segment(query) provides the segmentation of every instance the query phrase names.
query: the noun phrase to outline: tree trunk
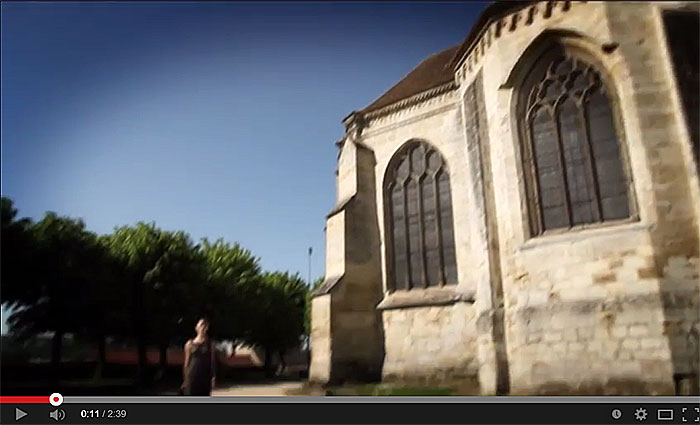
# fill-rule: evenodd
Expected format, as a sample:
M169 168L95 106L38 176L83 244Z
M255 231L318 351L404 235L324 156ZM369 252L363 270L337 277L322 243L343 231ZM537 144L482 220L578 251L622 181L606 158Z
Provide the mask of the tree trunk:
M137 340L138 364L138 376L141 381L145 380L146 372L146 368L148 363L147 358L147 348L145 340L141 337Z
M96 369L94 375L94 380L101 380L104 367L106 360L106 340L104 335L99 335L97 339L97 350L98 352Z
M284 350L279 350L278 353L280 365L279 370L280 372L278 373L282 374L285 372L286 368L286 363L284 357Z
M165 375L166 370L167 366L167 355L168 343L161 343L159 346L159 370L158 374L157 379L162 379Z
M138 361L138 380L141 382L145 381L146 376L147 358L147 350L146 331L144 328L147 324L145 311L144 310L144 295L140 280L136 279L133 284L133 303L132 324L134 327L134 334L136 337Z
M269 377L273 377L274 373L272 362L273 356L272 357L273 352L271 349L265 348L264 351L265 351L264 358L264 365L265 377L269 378Z
M62 353L63 338L64 334L63 330L56 330L54 334L52 340L51 355L52 373L55 386L58 382L60 377L60 368Z

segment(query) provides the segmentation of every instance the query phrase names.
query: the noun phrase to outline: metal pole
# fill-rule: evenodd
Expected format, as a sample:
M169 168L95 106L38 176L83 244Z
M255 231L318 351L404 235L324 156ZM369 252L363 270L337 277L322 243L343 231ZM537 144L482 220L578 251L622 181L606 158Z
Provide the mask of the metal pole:
M309 258L308 265L308 282L309 290L313 289L312 288L311 275L311 265L312 247L308 247L308 260ZM306 339L306 347L310 354L310 334Z
M312 284L311 279L311 261L312 251L312 247L309 247L308 250L308 257L309 255L308 264L308 284L310 288Z

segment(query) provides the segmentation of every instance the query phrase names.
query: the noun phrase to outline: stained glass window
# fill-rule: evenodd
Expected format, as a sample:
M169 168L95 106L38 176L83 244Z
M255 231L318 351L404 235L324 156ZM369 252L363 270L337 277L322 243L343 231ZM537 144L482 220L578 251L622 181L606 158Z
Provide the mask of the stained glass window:
M387 212L387 255L389 267L389 286L391 290L402 290L431 287L457 283L456 263L449 175L447 168L441 155L426 143L414 141L407 144L397 153L390 163L385 180L385 204Z
M519 116L524 142L523 156L530 209L530 222L533 236L551 230L630 217L628 193L628 179L623 164L611 98L598 70L591 64L560 47L554 47L542 55L532 68L521 87Z

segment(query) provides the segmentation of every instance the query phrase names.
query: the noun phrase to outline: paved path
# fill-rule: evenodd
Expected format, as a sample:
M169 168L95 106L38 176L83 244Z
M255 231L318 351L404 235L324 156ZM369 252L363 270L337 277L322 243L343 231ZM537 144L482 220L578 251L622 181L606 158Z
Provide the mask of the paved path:
M298 390L303 386L303 381L283 381L279 382L270 382L255 384L248 384L234 385L227 387L215 389L212 395L215 396L282 396L287 395L287 391L293 391Z

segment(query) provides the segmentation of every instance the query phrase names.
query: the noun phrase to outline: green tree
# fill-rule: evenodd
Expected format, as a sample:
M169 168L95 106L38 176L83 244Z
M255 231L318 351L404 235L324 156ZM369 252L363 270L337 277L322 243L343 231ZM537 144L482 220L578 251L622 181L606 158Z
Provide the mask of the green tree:
M193 244L188 234L181 231L173 232L162 231L159 236L158 247L163 251L154 266L145 276L152 314L152 323L153 339L157 342L160 353L160 369L162 375L167 365L167 349L173 342L182 340L191 330L186 324L195 321L199 313L199 307L201 300L206 299L206 260L200 249Z
M85 319L78 331L80 337L95 341L98 355L94 377L99 380L106 361L106 338L110 336L127 337L131 335L131 330L128 325L129 321L129 311L125 308L124 301L129 298L129 289L122 279L125 274L119 263L112 255L109 248L109 235L104 235L95 239L94 243L89 246L88 255L90 267L88 270L91 274L91 283L82 293L82 302Z
M32 268L30 262L34 245L33 240L33 235L31 231L32 222L27 218L17 219L18 212L11 199L2 196L0 213L1 223L0 235L2 248L0 252L1 258L0 276L2 295L2 304L10 308L33 303L39 297L35 286L27 284L31 277Z
M88 291L94 277L94 266L90 251L96 243L95 235L87 231L82 220L59 216L52 212L48 212L41 221L37 222L31 229L33 246L32 253L31 270L25 282L24 298L9 318L8 323L12 330L22 337L25 337L48 331L53 333L51 355L54 372L58 371L62 352L63 338L66 333L78 330L85 319L85 303L84 294Z
M284 366L284 355L287 350L300 344L305 328L306 305L308 294L308 286L298 274L292 275L287 272L269 272L263 274L255 299L255 307L257 311L257 319L252 325L249 333L248 342L263 348L265 352L265 368L268 374L272 373L272 358L274 354L278 354Z
M152 313L148 301L151 291L147 290L148 278L163 252L159 245L160 229L156 228L155 223L146 223L140 222L133 226L124 226L116 228L107 240L109 250L123 272L122 279L128 287L129 297L125 300L131 319L131 332L137 343L138 361L139 367L138 372L139 378L144 379L147 363L147 348L152 328L151 323Z
M209 315L212 326L218 337L233 340L237 340L245 337L253 323L258 320L255 307L253 303L257 289L260 284L261 272L258 258L254 257L250 251L242 247L237 243L230 244L219 239L212 243L203 238L200 248L206 260L208 276L207 282L208 286L207 296L201 308L203 314Z
M202 253L192 242L187 233L165 231L156 227L155 223L139 223L134 226L118 227L107 240L110 251L123 271L123 278L129 288L129 310L131 315L133 334L136 338L139 363L139 376L143 379L147 361L146 354L148 345L155 342L159 348L161 373L166 366L168 346L175 341L179 341L190 331L187 324L193 321L198 309L206 295L206 261Z

